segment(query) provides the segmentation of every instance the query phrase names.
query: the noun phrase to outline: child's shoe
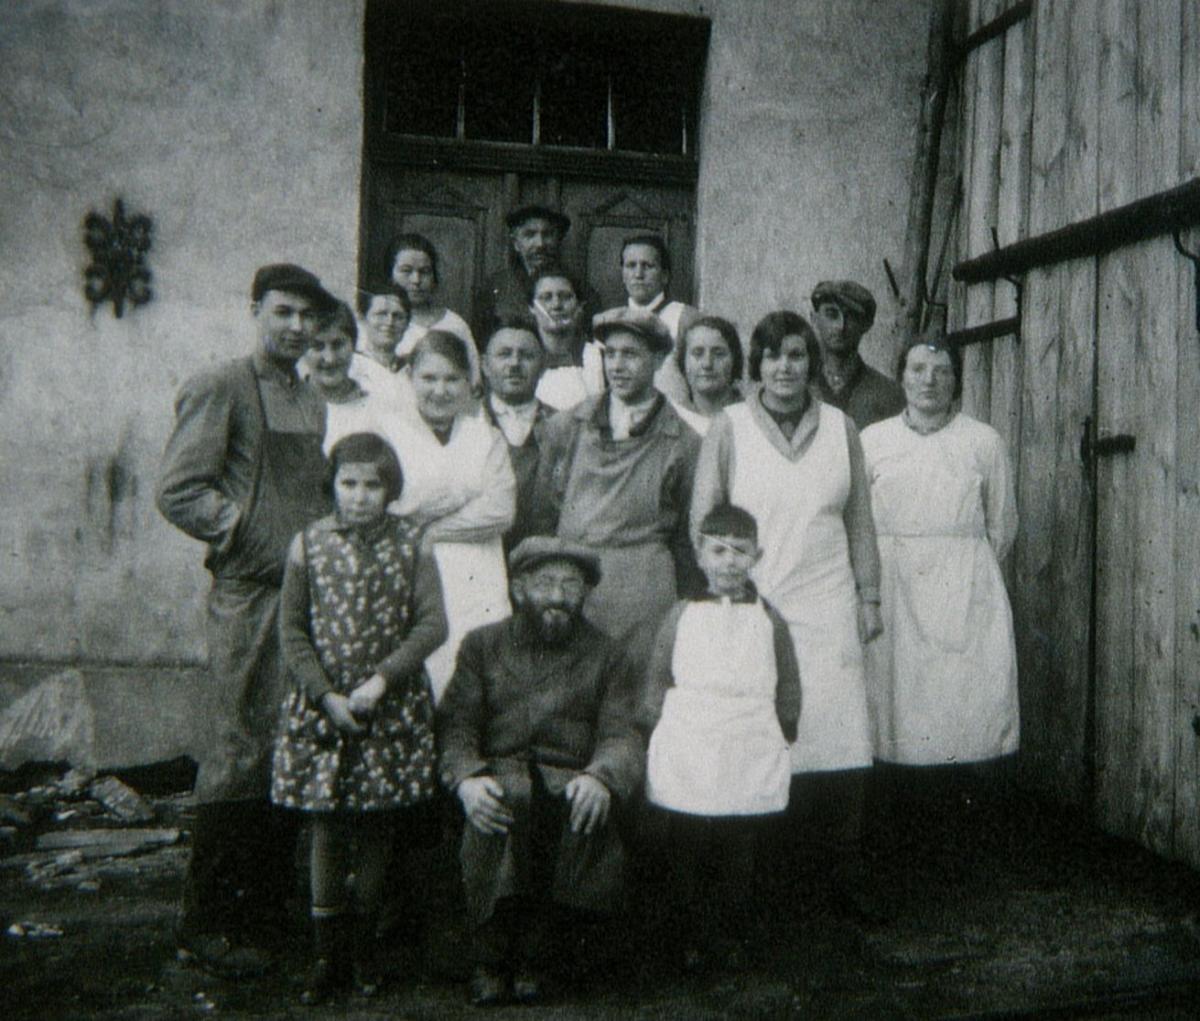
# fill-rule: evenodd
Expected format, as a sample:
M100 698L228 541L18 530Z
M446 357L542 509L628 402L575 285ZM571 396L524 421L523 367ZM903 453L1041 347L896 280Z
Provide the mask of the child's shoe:
M514 997L518 1003L529 1005L538 1002L542 997L544 984L542 978L538 972L529 966L522 966L517 968L513 975L512 988Z
M506 977L496 969L485 965L476 965L472 972L469 984L470 1003L478 1008L498 1005L503 1002L507 991Z

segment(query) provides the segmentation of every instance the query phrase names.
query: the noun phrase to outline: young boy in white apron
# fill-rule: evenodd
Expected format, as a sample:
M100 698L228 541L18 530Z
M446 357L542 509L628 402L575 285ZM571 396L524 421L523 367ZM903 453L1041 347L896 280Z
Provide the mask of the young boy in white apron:
M672 856L678 922L684 935L683 964L692 971L715 957L732 967L742 966L749 926L756 914L752 892L755 843L764 821L786 810L790 783L789 745L795 738L800 709L799 668L789 629L777 612L759 596L748 574L760 555L755 518L742 508L726 504L713 508L701 522L696 555L709 587L703 598L678 602L661 626L651 656L639 722L650 736L646 781L647 799L665 816L668 853Z

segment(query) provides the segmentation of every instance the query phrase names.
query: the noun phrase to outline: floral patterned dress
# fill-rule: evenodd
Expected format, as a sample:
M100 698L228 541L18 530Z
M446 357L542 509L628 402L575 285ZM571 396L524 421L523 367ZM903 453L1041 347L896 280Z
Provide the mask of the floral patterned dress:
M280 806L312 812L360 812L399 809L431 798L436 784L433 708L428 679L422 670L390 682L366 733L359 738L342 735L300 684L285 698L274 756L271 797ZM378 527L365 532L331 527L326 518L301 533L309 595L309 637L332 690L347 696L406 638L411 626L413 580L419 530L410 522L390 516Z

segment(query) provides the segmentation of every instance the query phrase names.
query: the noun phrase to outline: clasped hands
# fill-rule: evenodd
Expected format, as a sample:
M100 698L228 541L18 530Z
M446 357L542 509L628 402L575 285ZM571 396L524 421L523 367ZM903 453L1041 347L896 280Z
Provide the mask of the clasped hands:
M356 737L366 734L367 726L386 690L386 682L382 675L376 673L353 689L348 696L331 691L322 695L321 706L340 733L347 736Z
M493 776L474 776L464 780L455 788L467 819L478 831L486 834L501 835L507 833L514 821L514 816L505 802L505 792L499 781ZM573 833L588 835L601 828L607 820L611 803L611 793L603 782L588 774L581 773L572 778L564 788L563 795L570 804L569 825Z

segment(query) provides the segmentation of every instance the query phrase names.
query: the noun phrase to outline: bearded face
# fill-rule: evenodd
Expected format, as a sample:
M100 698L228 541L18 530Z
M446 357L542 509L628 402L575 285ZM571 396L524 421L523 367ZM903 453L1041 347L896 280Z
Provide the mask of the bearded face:
M561 644L572 635L580 620L587 587L583 572L571 561L550 561L526 572L512 581L512 596L516 612L525 617L546 644Z

